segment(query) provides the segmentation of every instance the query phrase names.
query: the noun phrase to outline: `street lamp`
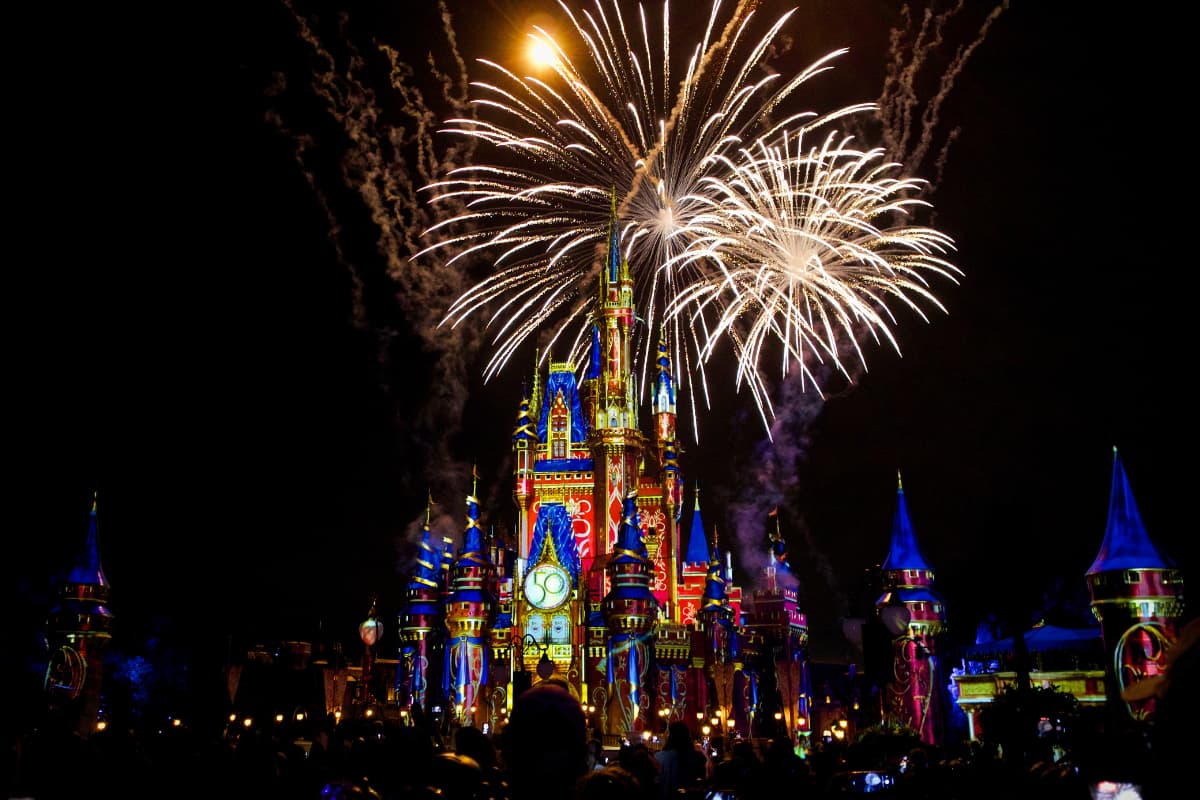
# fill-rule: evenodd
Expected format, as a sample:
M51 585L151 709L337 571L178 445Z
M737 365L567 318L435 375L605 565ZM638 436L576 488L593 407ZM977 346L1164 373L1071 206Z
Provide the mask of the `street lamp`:
M554 662L547 656L548 643L539 643L535 637L526 632L520 640L521 646L521 658L523 667L524 647L531 644L540 649L541 653L541 657L536 667L536 674L544 681L554 674L556 668Z

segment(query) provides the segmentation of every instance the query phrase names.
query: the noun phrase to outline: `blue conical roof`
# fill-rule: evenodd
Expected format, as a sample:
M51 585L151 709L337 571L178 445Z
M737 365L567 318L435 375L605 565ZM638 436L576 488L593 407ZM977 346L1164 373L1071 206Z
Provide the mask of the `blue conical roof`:
M709 564L703 596L702 610L724 609L727 604L727 600L724 577L717 542L717 537L714 531L710 555L708 560Z
M419 543L415 569L408 586L409 590L418 590L422 588L438 588L441 574L441 554L431 541L432 534L427 520L422 529L422 537Z
M685 559L685 563L706 563L709 559L709 555L699 503L699 491L697 485L695 500L695 504L689 534L688 546Z
M636 497L631 494L626 497L623 504L622 518L613 558L610 563L648 562L649 558L641 532L640 522L636 504Z
M882 566L883 571L904 570L921 570L932 571L930 566L919 550L909 516L902 484L898 474L897 504L893 522L890 551Z
M512 437L513 441L534 439L536 435L533 422L529 415L530 407L530 400L523 388L523 393L518 412L516 425Z
M642 535L635 494L630 493L623 502L622 521L612 559L608 564L618 566L618 571L614 576L613 585L610 595L617 600L654 600L653 594L650 589L652 567ZM619 565L636 565L626 571L621 571Z
M1143 524L1128 480L1116 447L1114 447L1109 509L1106 532L1100 551L1088 571L1088 575L1113 570L1174 568L1174 561L1160 551L1150 538Z
M466 499L467 513L467 522L464 530L463 541L458 558L456 559L455 564L484 565L490 563L490 558L483 545L483 538L479 523L479 510L477 498L469 494Z
M90 515L88 532L84 549L79 554L68 577L68 584L106 586L108 583L103 571L99 555L98 544L98 527L96 498L94 496Z

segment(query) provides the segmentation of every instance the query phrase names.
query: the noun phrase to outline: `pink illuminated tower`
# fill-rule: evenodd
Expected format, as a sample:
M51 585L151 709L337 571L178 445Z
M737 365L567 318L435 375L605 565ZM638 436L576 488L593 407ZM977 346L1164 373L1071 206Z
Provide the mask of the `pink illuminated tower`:
M1122 691L1138 681L1161 674L1168 650L1177 639L1184 610L1184 580L1174 562L1150 539L1144 526L1118 452L1114 446L1110 501L1106 532L1100 551L1086 574L1093 612L1101 623L1103 639L1108 656L1105 679L1108 704L1127 718L1141 722L1153 719L1154 697L1126 702L1121 697Z
M936 649L936 637L944 630L946 615L942 599L934 590L934 572L918 548L909 515L901 480L898 473L897 504L893 522L890 551L882 566L884 592L876 603L876 610L884 626L892 637L892 668L887 685L885 714L894 721L918 731L923 743L941 745L944 731L941 708L943 677L940 673Z

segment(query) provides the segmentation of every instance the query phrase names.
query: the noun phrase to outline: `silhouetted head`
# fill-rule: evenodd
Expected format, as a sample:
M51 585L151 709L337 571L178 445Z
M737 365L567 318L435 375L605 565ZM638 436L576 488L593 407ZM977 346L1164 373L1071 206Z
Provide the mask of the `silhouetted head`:
M556 684L544 682L527 690L518 696L503 735L502 744L503 761L514 800L545 797L558 799L568 796L573 792L577 779L587 771L587 741L586 722L580 703L567 690Z

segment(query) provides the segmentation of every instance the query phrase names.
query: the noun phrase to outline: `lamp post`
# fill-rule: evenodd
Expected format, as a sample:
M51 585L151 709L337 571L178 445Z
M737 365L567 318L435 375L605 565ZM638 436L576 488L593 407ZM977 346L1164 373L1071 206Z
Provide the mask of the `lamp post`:
M369 707L374 701L371 685L373 674L375 658L375 646L383 635L383 626L377 617L377 598L372 594L371 605L366 618L359 626L359 634L364 646L364 650L361 673L362 687L361 699L364 707Z
M526 646L533 645L540 650L541 656L536 667L536 672L540 679L545 680L554 674L556 668L554 663L547 655L549 644L539 642L531 634L527 633L515 641L520 645L519 659L522 665L522 671L524 671L524 650Z

